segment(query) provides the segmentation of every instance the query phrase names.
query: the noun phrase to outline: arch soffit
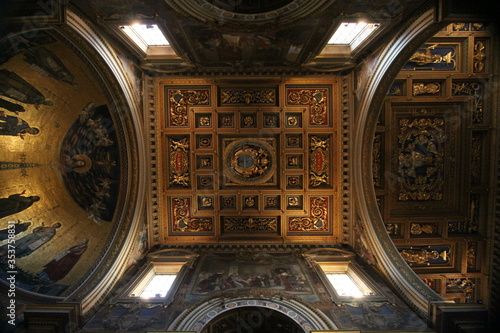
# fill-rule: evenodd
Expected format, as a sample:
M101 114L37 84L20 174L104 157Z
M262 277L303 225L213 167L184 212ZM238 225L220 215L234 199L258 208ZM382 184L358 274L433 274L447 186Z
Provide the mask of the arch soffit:
M372 155L372 143L378 118L387 92L393 80L406 61L426 40L436 33L441 26L435 22L435 10L431 8L408 23L404 29L390 41L380 54L376 65L366 85L366 90L361 98L356 121L357 125L353 140L362 144L353 147L353 182L354 190L357 195L357 207L358 215L365 230L365 236L369 239L370 249L378 260L378 266L413 307L423 318L427 318L428 302L441 300L440 296L427 286L411 269L401 257L387 233L378 207L372 178L372 161L363 157Z
M183 312L173 324L167 330L192 331L200 331L215 318L224 313L238 308L249 307L257 307L262 309L265 317L266 311L271 315L271 311L275 311L284 315L294 321L296 324L307 332L314 330L338 330L337 326L318 310L312 308L300 301L293 299L286 299L282 297L267 297L263 296L255 297L247 297L243 296L237 297L226 297L222 296L206 300Z
M89 23L71 10L66 9L66 24L64 28L76 35L93 48L93 52L107 67L107 73L112 78L106 78L115 83L110 84L113 105L120 113L125 131L125 146L127 158L130 162L128 174L126 176L128 186L124 200L131 203L128 209L122 213L120 224L121 231L117 232L114 239L103 260L109 265L104 274L90 278L71 295L67 299L80 300L82 312L84 314L99 304L108 291L112 288L124 272L131 252L136 244L140 227L140 223L143 219L143 204L145 193L146 171L145 143L141 140L143 132L139 102L137 101L128 78L117 56L111 48Z

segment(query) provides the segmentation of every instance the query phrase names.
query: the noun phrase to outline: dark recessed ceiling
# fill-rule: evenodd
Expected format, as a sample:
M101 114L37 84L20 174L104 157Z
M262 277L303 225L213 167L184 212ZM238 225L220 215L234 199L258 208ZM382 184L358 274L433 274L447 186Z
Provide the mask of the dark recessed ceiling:
M197 72L208 71L293 71L311 69L311 64L323 49L339 22L363 20L382 23L377 39L394 30L394 26L424 4L426 0L400 2L395 6L379 0L370 1L362 0L351 1L341 0L286 0L264 1L224 0L174 0L154 1L124 0L117 4L97 1L87 2L71 2L91 19L123 40L116 28L119 24L130 23L134 21L156 22L165 33L179 59L161 59L157 56L152 59L145 58L139 59L146 68L175 68L176 71L188 68ZM340 68L355 64L357 57L345 54L321 58L321 63L324 69ZM367 45L374 48L375 39Z

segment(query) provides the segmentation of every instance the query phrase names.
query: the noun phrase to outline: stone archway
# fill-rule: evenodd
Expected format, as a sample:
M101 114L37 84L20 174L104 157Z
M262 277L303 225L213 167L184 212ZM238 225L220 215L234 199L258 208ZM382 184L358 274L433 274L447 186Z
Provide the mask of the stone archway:
M251 320L246 322L246 326L242 321L241 331L233 330L228 330L227 333L277 332L281 331L274 331L264 330L274 327L269 323L265 323L271 318L277 318L279 322L288 327L293 327L293 332L299 333L317 330L336 330L337 326L320 311L310 307L299 300L281 297L272 296L270 297L261 295L257 297L253 296L219 297L208 299L191 308L184 311L167 330L188 331L193 331L207 333L215 332L211 328L218 323L223 324L222 320L237 320L245 317ZM256 330L259 325L264 325L263 330ZM253 326L254 330L247 330Z
M200 333L252 333L256 332L263 333L304 333L304 330L292 319L284 314L277 311L262 307L244 307L227 311L219 315L210 321L203 329Z

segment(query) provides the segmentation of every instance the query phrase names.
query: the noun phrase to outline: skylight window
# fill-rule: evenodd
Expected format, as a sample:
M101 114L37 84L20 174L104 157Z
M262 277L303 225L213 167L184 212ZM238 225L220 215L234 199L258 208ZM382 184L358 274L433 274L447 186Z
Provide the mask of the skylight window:
M324 273L326 278L325 282L329 282L331 289L336 295L336 297L343 299L356 298L367 296L374 296L374 291L366 282L366 278L359 269L347 262L325 262L323 263L319 263L319 266Z
M344 45L349 45L351 50L353 50L358 46L371 34L378 28L380 24L376 23L346 23L341 23L335 32L329 40L328 44L333 45L337 44Z
M138 46L146 53L147 53L149 47L153 46L166 46L170 45L168 41L159 28L156 24L136 24L132 25L126 25L120 26L120 29Z
M365 295L359 287L347 274L343 273L328 273L326 275L329 281L339 296L361 297Z
M139 297L144 298L165 297L172 286L175 279L177 275L171 274L158 274L153 276L147 285L141 290L136 290Z

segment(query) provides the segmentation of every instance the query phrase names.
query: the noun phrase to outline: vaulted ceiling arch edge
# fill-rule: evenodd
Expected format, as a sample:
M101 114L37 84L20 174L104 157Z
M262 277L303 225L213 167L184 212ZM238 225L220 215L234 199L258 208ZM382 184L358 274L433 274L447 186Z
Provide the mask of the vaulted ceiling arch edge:
M97 63L103 63L111 75L103 75L111 94L110 98L124 128L126 159L128 163L127 174L121 176L126 178L127 188L123 189L125 191L123 202L127 202L127 207L120 213L118 229L101 263L95 271L106 272L98 277L91 276L84 284L66 299L71 300L77 300L81 302L81 310L84 315L99 304L105 296L123 274L128 265L133 250L139 236L141 221L143 221L146 174L146 151L143 132L139 98L135 94L131 81L116 54L92 26L73 11L67 8L66 15L67 21L65 26L81 37L93 50L100 59L95 59Z
M353 147L353 184L358 215L365 230L370 249L377 260L378 267L400 292L399 294L406 299L415 310L424 318L428 318L428 307L430 302L442 300L440 296L427 286L413 271L401 257L385 229L384 223L377 204L372 175L372 161L364 156L372 156L373 140L378 118L382 108L384 98L393 80L405 62L418 47L442 26L435 23L435 9L431 8L408 23L403 30L390 41L380 53L378 60L370 77L366 83L364 94L360 98L359 114L354 134L353 141L362 143Z

